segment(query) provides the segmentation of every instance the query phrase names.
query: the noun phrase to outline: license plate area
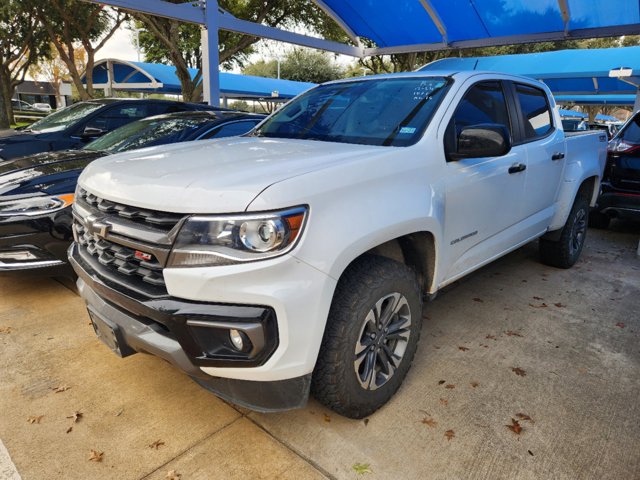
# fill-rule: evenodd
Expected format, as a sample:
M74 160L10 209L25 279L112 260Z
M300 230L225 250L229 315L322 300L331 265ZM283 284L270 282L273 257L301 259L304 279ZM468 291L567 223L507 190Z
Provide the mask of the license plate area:
M96 335L104 344L120 357L125 357L135 353L126 342L122 333L117 325L111 321L102 317L90 309L88 309L88 312L90 320Z

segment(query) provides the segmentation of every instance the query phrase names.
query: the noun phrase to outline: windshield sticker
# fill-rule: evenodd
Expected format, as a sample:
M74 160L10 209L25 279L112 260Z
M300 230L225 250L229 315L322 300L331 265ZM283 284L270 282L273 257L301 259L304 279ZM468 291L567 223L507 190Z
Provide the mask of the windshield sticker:
M416 129L415 127L402 127L399 132L401 134L411 134L415 133Z

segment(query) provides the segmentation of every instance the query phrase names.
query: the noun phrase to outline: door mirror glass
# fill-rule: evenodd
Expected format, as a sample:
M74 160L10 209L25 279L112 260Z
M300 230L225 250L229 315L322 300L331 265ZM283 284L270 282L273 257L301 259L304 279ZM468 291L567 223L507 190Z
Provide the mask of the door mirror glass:
M87 126L83 131L81 136L83 140L91 140L99 137L107 133L107 131L99 128Z
M502 156L506 154L510 151L511 147L509 132L505 125L497 124L480 124L464 127L460 132L457 139L457 152L448 154L453 161L465 158L472 158L495 157Z

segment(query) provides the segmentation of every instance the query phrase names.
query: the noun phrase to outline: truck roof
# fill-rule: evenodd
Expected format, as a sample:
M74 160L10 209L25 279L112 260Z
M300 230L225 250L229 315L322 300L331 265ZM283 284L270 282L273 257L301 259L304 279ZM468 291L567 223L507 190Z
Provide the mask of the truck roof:
M371 80L391 78L412 78L447 77L462 80L479 75L491 75L497 78L516 79L532 83L544 84L534 78L500 72L477 70L456 71L448 70L430 70L428 71L421 71L403 72L371 75L363 77L356 77L345 79L336 80L328 83L340 83L352 81Z

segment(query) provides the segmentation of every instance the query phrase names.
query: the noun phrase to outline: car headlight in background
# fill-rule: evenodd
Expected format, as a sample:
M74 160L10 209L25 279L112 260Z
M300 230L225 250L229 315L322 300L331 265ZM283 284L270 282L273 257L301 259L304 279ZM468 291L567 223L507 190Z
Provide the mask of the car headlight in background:
M17 216L30 216L41 215L55 212L63 209L73 203L74 199L74 194L62 194L64 195L44 196L33 196L21 198L15 198L7 200L0 200L0 217Z
M308 211L306 207L297 207L269 213L216 216L196 216L188 218L179 231L167 266L173 267L227 265L271 258L284 254L292 249L301 235Z

